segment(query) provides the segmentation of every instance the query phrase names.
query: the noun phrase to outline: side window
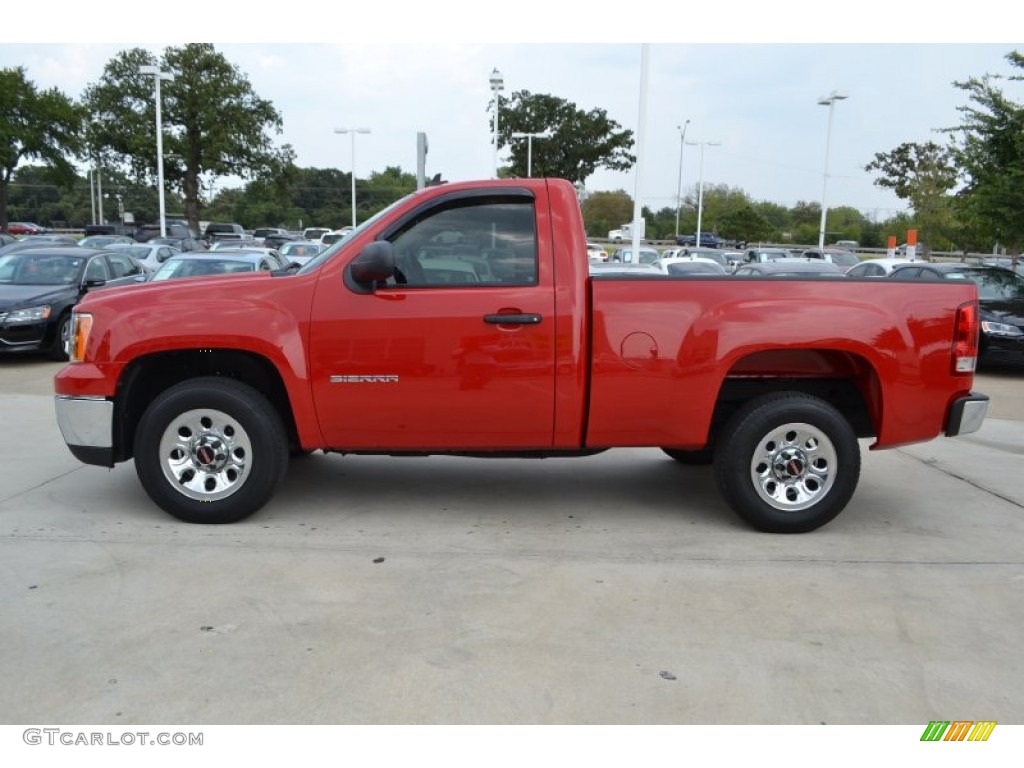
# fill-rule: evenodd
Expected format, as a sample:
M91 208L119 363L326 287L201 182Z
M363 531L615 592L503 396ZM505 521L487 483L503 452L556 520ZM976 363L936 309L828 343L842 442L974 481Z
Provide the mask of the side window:
M94 280L101 280L106 281L111 279L111 277L106 262L102 256L98 256L91 259L87 266L84 277L85 281Z
M425 217L416 219L390 238L395 250L396 268L395 284L416 287L511 285L535 285L538 279L537 244L533 201L520 198L463 199L430 211Z

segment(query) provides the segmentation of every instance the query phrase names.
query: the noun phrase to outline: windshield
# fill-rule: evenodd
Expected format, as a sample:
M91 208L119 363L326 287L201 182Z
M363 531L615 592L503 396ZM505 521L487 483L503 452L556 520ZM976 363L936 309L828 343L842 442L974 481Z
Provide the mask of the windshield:
M167 261L151 276L150 281L156 281L181 278L250 272L255 271L255 264L248 261L204 257L195 259L182 259L172 258Z
M977 284L979 299L990 301L1019 301L1024 300L1024 278L1010 271L998 270L990 271L966 271L963 276Z
M70 285L78 280L80 271L86 258L71 256L54 256L29 252L11 253L0 257L0 284L19 285Z
M120 247L116 248L117 252L123 253L127 253L133 257L140 260L146 260L152 251L152 249L146 246L135 246L124 244Z
M356 238L380 219L402 204L416 193L414 192L396 201L368 219L335 243L329 246L311 259L298 270L296 274L305 274L317 268L341 249L343 245Z

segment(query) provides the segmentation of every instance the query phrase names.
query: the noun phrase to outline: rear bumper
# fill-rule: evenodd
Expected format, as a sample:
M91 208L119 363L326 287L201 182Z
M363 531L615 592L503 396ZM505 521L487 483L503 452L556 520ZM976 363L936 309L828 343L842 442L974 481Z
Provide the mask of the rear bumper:
M57 395L55 399L55 407L58 425L65 441L73 455L84 463L109 467L113 467L113 425L114 403L104 398Z
M951 405L947 419L946 436L951 437L972 433L980 429L987 414L989 402L988 396L976 393L972 393L971 395L959 398Z

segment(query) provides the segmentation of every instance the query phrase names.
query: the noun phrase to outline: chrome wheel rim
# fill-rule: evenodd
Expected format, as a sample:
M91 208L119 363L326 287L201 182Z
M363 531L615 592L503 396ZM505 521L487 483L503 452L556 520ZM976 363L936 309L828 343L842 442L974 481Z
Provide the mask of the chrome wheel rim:
M159 444L160 462L163 473L168 482L186 497L202 501L213 501L227 497L239 490L244 483L250 468L252 456L251 440L245 430L235 418L218 410L202 409L187 411L174 418L164 431Z
M760 440L752 457L750 468L752 482L761 499L776 510L792 512L804 510L821 501L834 484L838 467L837 451L827 435L815 426L804 423L788 423L775 428Z

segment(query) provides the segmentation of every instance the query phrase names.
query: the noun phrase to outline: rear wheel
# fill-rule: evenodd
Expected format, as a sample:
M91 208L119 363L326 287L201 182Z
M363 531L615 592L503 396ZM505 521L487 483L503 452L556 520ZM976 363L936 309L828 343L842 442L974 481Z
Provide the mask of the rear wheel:
M234 380L217 377L204 377L183 382L170 388L156 398L140 420L135 441L135 467L144 489L160 507L183 521L197 523L229 523L243 519L261 508L271 497L288 464L288 439L279 415L265 397L253 388Z
M855 491L860 471L860 452L855 433L841 413L824 400L799 393L777 393L753 400L733 415L718 437L714 459L716 483L724 499L746 521L759 530L778 533L808 532L826 524L842 511Z

